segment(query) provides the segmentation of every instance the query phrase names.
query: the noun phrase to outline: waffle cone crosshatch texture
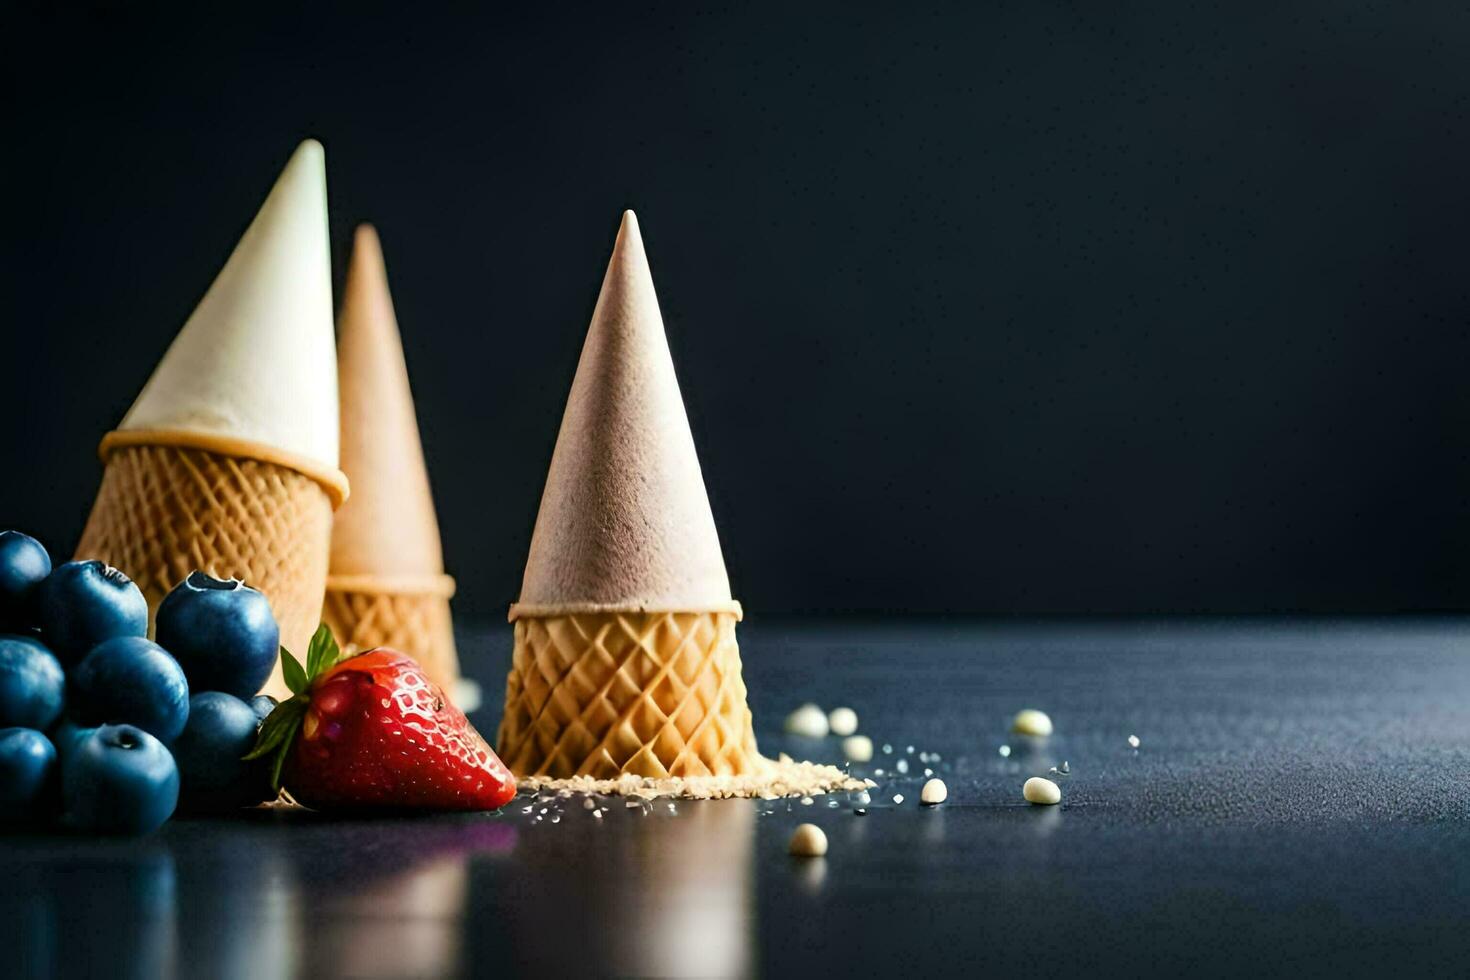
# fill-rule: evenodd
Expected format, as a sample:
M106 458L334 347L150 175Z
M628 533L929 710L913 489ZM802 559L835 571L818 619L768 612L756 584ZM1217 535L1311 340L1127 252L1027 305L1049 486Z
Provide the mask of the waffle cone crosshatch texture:
M459 677L458 657L453 632L449 600L454 591L454 580L446 575L429 582L407 584L383 579L328 575L321 619L331 630L346 655L385 646L407 653L420 663L432 681L449 691Z
M731 612L583 612L544 616L522 616L516 619L513 663L508 679L498 752L513 772L561 778L581 775L604 779L629 774L651 778L744 775L761 772L769 764L758 754L735 635L737 615Z
M130 575L142 590L152 614L168 591L196 569L221 578L239 578L266 595L280 624L282 645L302 651L319 621L326 580L333 500L317 480L283 464L182 446L140 444L117 447L108 454L101 486L76 552L78 558L103 560ZM281 690L279 664L267 690Z

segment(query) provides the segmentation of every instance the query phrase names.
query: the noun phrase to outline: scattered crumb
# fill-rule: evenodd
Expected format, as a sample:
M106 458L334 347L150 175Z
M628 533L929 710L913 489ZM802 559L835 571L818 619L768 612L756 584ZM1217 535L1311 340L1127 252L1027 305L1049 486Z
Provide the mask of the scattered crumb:
M1141 743L1137 735L1130 735L1128 738L1128 743L1132 748L1137 749Z
M785 720L785 729L787 733L814 738L826 737L829 731L828 715L815 703L806 703L794 710Z
M947 798L947 786L941 779L931 778L923 785L920 795L920 802L926 805L936 805L944 802Z
M902 794L896 794L892 797L894 804L899 805L903 804L904 798Z
M1026 781L1023 787L1023 796L1029 803L1044 805L1051 805L1059 803L1061 799L1061 792L1059 786L1050 780L1040 777L1032 777Z
M469 677L460 677L451 684L450 699L454 705L467 715L477 711L483 703L482 689L478 683Z
M795 856L808 857L821 857L827 853L828 843L825 833L816 825L807 823L799 825L795 830L788 845L789 853Z
M858 717L853 709L846 707L839 707L832 710L828 716L829 727L832 733L839 736L851 736L858 730Z
M842 745L845 756L852 762L863 763L870 762L873 756L873 743L867 735L851 735L843 740Z
M1011 732L1019 734L1037 736L1050 736L1053 732L1053 722L1045 712L1035 709L1025 709L1017 713L1012 723Z
M609 779L581 776L559 779L540 776L518 776L517 780L522 792L566 790L576 793L630 796L629 805L638 806L649 799L674 797L692 799L749 798L771 799L819 795L831 792L864 789L868 784L849 775L836 767L809 762L768 761L764 771L740 775L673 777L644 777L628 774Z

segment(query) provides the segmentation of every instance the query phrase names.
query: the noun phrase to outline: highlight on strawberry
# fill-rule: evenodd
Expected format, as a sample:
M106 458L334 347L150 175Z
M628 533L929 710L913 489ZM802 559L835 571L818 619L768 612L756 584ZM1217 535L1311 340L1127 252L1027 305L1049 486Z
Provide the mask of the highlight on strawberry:
M344 658L328 627L323 624L309 643L305 667L285 648L280 650L284 678L294 696L279 704L263 722L254 748L245 758L269 760L271 783L302 805L321 810L477 811L498 809L514 797L516 790L512 775L459 709L408 655L384 647Z

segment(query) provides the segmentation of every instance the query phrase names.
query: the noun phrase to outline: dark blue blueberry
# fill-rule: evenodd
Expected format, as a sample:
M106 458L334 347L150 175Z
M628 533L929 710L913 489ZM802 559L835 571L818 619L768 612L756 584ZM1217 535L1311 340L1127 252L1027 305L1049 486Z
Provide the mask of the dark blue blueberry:
M18 531L0 531L0 630L21 630L37 625L36 595L38 586L51 572L52 566L50 557L45 548L34 539Z
M0 729L0 824L32 824L44 822L55 811L58 786L57 750L43 733L27 728L15 727Z
M96 645L115 637L146 637L148 622L147 604L140 590L124 573L99 561L73 561L57 567L38 588L38 609L42 631L47 644L69 670Z
M263 722L268 715L275 710L279 703L275 697L267 694L260 694L250 699L248 703L258 719Z
M279 652L279 629L267 599L261 593L237 580L219 580L196 570L170 592L159 606L156 617L155 639L180 662L193 690L223 691L243 699L254 695L269 677Z
M260 719L248 703L224 692L203 692L190 698L189 718L184 730L172 747L180 773L180 811L215 812L256 805L276 796L270 789L267 759L246 761L242 758L254 747Z
M73 700L78 721L87 724L122 723L136 725L167 744L173 741L184 728L188 714L189 688L183 671L177 662L157 644L138 637L119 637L100 644L89 653L76 668L72 678Z
M74 718L64 714L48 733L50 739L57 751L59 759L63 767L76 749L95 731L97 726L85 726L78 723Z
M173 757L163 744L142 729L129 725L104 725L82 738L65 759L62 769L63 823L76 830L101 833L145 834L162 825L174 813L179 793L179 774Z
M59 661L45 645L30 636L0 635L0 727L16 726L44 731L60 716L64 704L65 676Z

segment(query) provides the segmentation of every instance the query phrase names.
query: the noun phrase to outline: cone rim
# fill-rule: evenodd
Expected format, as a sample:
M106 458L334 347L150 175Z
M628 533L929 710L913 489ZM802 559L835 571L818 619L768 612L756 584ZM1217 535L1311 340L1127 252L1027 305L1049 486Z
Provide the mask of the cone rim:
M570 615L605 614L656 614L683 613L687 614L720 613L733 614L737 622L743 620L743 609L739 602L733 599L726 602L705 602L697 605L691 604L686 605L658 603L641 604L585 602L543 603L513 603L509 608L507 620L513 622L521 618L551 618Z
M326 466L311 458L266 444L231 436L176 429L118 429L105 434L99 445L98 453L104 465L116 450L136 446L160 446L200 450L278 465L295 470L319 484L331 500L333 509L339 508L351 493L347 475L339 469Z
M449 598L453 596L457 588L456 580L448 574L433 575L343 574L328 573L326 589L331 592L384 595L395 594Z

